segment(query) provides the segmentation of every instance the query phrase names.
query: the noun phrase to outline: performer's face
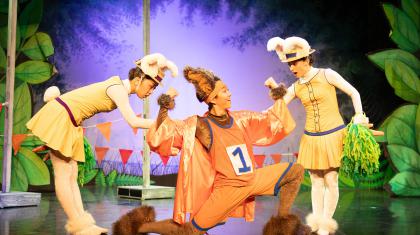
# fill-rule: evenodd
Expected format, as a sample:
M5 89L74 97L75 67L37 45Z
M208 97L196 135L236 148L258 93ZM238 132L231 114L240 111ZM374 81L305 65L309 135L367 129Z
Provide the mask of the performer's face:
M138 97L142 99L147 97L152 94L152 93L157 86L158 84L152 80L150 79L143 79L136 85L135 86L135 93L136 93Z
M228 88L226 87L224 87L217 95L214 99L213 101L214 101L213 103L219 107L223 109L229 109L231 106L231 94Z
M305 59L301 59L289 62L288 61L289 68L296 78L300 78L304 76L310 69L309 59L306 57Z

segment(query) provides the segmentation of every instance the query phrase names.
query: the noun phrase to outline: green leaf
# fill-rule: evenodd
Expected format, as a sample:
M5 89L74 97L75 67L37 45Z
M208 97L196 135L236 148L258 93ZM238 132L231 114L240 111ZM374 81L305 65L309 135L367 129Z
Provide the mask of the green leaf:
M391 4L384 3L383 6L386 15L393 30L394 31L398 31L401 35L398 37L403 37L409 41L409 42L415 46L414 50L410 50L410 52L416 52L420 47L420 40L419 33L416 26L406 13L395 7Z
M23 141L22 140L21 147L25 147L31 149L32 149L45 144L44 142L40 140L37 136L33 135L29 135L31 136L27 136Z
M38 84L43 82L47 80L52 76L53 72L53 66L50 64L46 62L38 61L26 61L26 62L19 64L16 68L16 77L23 81L33 84Z
M117 174L117 172L118 171L114 170L113 171L109 173L106 177L106 183L108 186L112 186L114 185Z
M368 58L382 69L385 70L385 61L388 60L397 60L402 62L409 66L419 77L420 73L420 60L418 59L412 54L403 50L397 49L392 49L390 50L385 50L371 54L368 54Z
M416 103L420 103L420 80L412 69L405 64L397 60L385 60L385 72L387 79L392 87L394 88L395 94L404 99L411 102Z
M399 172L408 171L419 171L420 173L420 155L414 150L404 146L391 144L387 146L392 162Z
M27 83L22 83L15 88L14 99L13 114L14 112L13 121L13 134L23 134L27 133L26 122L30 121L32 109L30 92ZM0 82L0 101L3 102L5 101L5 84ZM3 134L4 132L4 108L0 115L0 133Z
M12 163L11 176L11 180L10 191L19 191L26 192L28 189L28 180L25 171L18 158L14 156L12 156Z
M90 181L94 179L98 172L98 169L92 169L94 170L85 171L84 176L84 184L86 184L90 182Z
M410 17L412 21L416 24L417 30L420 30L420 1L418 0L402 0L401 2L402 8L406 14Z
M23 10L19 17L18 21L19 23L21 36L23 40L24 40L32 36L37 30L42 18L43 5L43 1L41 0L32 0Z
M400 196L420 196L420 175L419 173L409 172L402 172L397 174L396 174L393 179L390 180L389 184L393 193Z
M7 50L8 40L8 26L7 24L8 20L8 16L0 13L0 45L3 49ZM18 24L16 27L16 50L19 50L20 46L21 38L20 28Z
M7 60L5 52L1 47L0 49L0 74L5 74L6 72L7 64Z
M106 186L106 179L104 174L102 170L99 170L98 174L96 175L95 182L96 185L105 186Z
M21 49L22 52L31 59L34 60L46 60L44 59L53 54L54 54L54 48L51 39L49 35L45 33L37 32L36 34L29 38L29 39L24 45Z
M339 186L342 188L355 188L355 184L354 180L350 177L348 176L340 169L339 174Z
M395 29L390 32L390 38L397 44L399 48L410 52L415 52L418 48L417 46L410 41L399 31Z
M19 152L18 152L16 157L18 158L24 169L30 185L46 185L50 184L50 178L49 171L46 165L40 157L29 149L22 147L24 148L20 148Z
M389 145L390 144L401 145L415 150L417 148L415 138L414 125L410 126L398 119L393 119L389 124L387 128L386 133Z
M400 119L398 120L405 122L407 125L412 126L415 121L414 116L415 118L417 107L417 105L412 104L410 105L405 105L398 108L390 115L388 116L378 129L379 130L383 131L385 133L384 137L385 141L381 141L386 143L386 131L387 127L392 120L395 119Z
M415 128L416 138L417 146L417 150L420 151L420 105L418 105L417 108L417 110L415 122Z

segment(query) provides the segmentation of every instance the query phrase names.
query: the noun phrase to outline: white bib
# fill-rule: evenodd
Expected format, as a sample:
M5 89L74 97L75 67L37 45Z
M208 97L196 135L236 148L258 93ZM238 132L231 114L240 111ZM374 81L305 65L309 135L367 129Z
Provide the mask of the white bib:
M239 144L241 145L236 145L227 147L226 150L228 154L233 167L235 171L236 175L241 175L251 173L253 172L252 161L249 156L246 145L244 144Z

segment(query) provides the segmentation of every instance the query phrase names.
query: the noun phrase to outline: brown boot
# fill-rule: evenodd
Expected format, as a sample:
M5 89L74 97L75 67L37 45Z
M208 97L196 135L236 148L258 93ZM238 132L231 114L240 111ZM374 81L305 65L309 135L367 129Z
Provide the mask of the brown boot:
M124 215L117 221L113 225L113 235L129 235L138 234L138 230L142 224L156 221L155 220L155 212L153 207L147 206L142 206L134 209ZM148 233L139 233L142 235L146 235Z
M204 231L200 231L194 227L191 223L180 224L176 223L171 219L166 219L168 220L163 220L155 222L145 223L139 228L138 232L143 233L148 232L160 234L165 235L198 235L203 234L206 232Z
M278 211L277 215L282 216L286 216L290 214L290 210L298 193L300 189L301 182L303 181L304 175L304 168L299 164L295 164L291 166L291 167L280 183L280 191Z
M301 223L300 219L295 215L291 214L284 216L272 216L270 220L268 221L264 227L263 231L263 235L310 235L311 233L311 228Z

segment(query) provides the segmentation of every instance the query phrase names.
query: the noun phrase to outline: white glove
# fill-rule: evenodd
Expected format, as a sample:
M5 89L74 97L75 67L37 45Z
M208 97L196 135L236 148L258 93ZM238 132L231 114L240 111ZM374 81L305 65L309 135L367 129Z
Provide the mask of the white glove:
M353 123L356 124L364 124L368 125L369 123L369 118L364 115L366 114L362 113L357 113L353 118Z

